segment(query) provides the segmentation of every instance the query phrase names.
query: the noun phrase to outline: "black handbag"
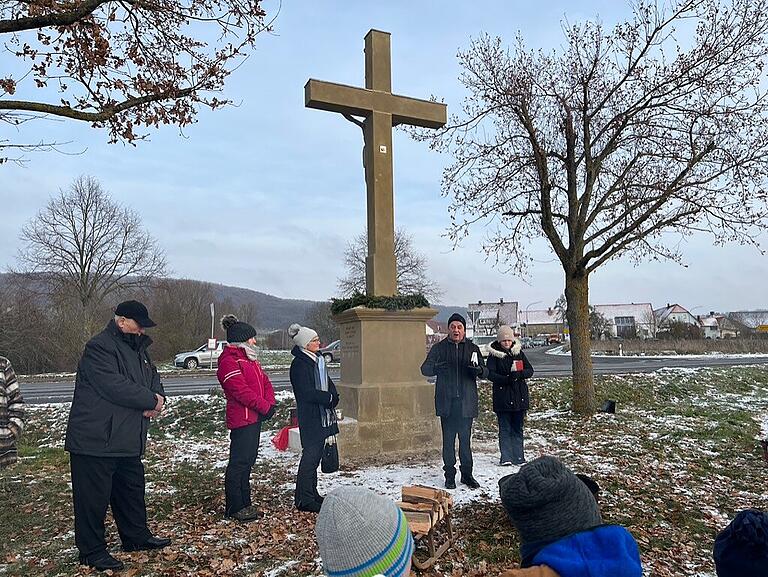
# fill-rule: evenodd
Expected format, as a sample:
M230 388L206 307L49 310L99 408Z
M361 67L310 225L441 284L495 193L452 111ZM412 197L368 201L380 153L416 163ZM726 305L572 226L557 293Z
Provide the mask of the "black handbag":
M321 461L321 471L324 473L333 473L339 471L339 459L338 448L335 435L326 439L323 449Z

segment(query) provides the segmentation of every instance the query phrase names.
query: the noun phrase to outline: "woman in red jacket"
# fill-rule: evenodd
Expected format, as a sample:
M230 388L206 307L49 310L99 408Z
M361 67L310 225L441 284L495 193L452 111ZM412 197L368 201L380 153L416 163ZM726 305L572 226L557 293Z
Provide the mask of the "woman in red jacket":
M250 474L258 453L261 422L273 417L275 410L275 398L272 384L257 360L257 349L255 345L256 330L246 322L241 322L233 315L225 315L221 321L229 343L224 349L218 360L217 376L226 396L226 424L230 432L230 453L225 475L225 515L240 521L251 521L263 515L251 505Z

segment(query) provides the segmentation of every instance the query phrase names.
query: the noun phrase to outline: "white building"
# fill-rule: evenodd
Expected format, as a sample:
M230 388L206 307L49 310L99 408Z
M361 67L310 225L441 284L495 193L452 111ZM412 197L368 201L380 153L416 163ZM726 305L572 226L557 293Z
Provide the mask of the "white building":
M687 309L678 304L668 304L664 307L654 310L654 314L656 322L657 332L661 332L668 329L670 323L677 322L699 327L698 319L690 313Z
M653 338L656 334L656 322L653 308L650 303L633 303L629 304L618 304L594 305L594 309L604 317L608 323L608 330L611 336L626 338Z
M514 329L517 329L518 323L518 304L516 301L510 302L506 302L502 299L497 303L484 303L481 301L469 304L467 308L467 336L472 338L482 336L496 336L498 327L502 325L508 325Z

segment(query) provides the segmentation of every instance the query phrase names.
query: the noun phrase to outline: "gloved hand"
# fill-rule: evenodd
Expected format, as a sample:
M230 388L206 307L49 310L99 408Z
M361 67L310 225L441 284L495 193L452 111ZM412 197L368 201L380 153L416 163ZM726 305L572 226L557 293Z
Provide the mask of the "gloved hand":
M436 374L439 373L443 373L449 370L449 365L447 361L439 361L434 364L434 369Z
M267 413L262 416L262 420L265 421L270 420L274 415L276 411L276 406L274 405L272 406L271 406Z
M479 376L483 373L483 369L482 367L478 365L474 365L470 364L469 366L468 364L467 370L470 375L470 376L475 377Z

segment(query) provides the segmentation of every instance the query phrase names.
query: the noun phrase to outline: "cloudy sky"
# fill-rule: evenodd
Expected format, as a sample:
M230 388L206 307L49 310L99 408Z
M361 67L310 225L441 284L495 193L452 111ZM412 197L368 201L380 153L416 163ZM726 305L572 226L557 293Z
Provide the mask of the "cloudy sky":
M550 49L562 43L561 23L599 16L607 25L626 17L629 11L623 2L580 1L516 2L505 0L478 2L393 0L389 2L284 0L275 23L275 33L261 35L257 49L230 79L225 95L239 105L214 112L201 111L197 124L182 132L169 126L152 132L148 141L132 146L106 144L107 134L75 121L42 120L24 126L17 134L0 133L17 140L51 139L71 143L62 149L71 154L31 154L25 166L0 166L0 197L3 203L4 225L0 229L0 267L14 264L20 227L44 205L49 195L82 173L96 177L115 199L136 209L166 252L173 275L250 288L282 297L321 300L336 295L337 278L343 274L342 256L346 243L365 228L365 202L360 129L336 114L303 108L303 87L309 77L360 86L364 83L363 38L371 27L392 33L393 92L410 96L443 98L452 112L463 99L456 53L484 31L511 41L519 30L529 46ZM535 308L553 304L563 288L563 273L551 254L541 245L531 247L536 261L528 279L505 274L478 251L482 228L456 249L446 237L448 199L440 195L441 170L451 161L397 131L394 142L396 222L413 235L415 247L428 257L430 272L444 291L443 303L462 304L478 300L515 300ZM674 301L685 305L695 313L768 307L764 284L768 274L768 258L749 247L713 247L711 237L694 237L683 246L687 265L611 263L592 275L590 294L592 303L651 302L655 308ZM279 4L270 0L263 5L273 15Z

